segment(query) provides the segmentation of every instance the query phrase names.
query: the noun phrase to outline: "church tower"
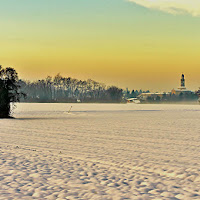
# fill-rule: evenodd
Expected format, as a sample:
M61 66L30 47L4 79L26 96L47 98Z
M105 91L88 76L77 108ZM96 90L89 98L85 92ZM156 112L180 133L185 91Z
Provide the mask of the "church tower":
M181 87L184 88L185 88L185 81L184 74L182 74L181 83Z
M183 73L181 76L181 84L179 88L177 90L173 89L171 92L172 95L176 95L177 96L181 94L181 93L185 95L186 94L190 95L193 94L194 94L194 92L190 90L187 90L185 84L185 77Z
M186 89L185 84L185 79L184 74L182 74L181 79L181 87L177 89L181 90L185 90Z

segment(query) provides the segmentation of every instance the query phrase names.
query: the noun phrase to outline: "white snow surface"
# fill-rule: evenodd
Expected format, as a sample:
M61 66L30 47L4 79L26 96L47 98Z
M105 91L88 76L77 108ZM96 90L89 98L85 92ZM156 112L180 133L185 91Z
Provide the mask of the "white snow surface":
M84 199L104 200L133 199L155 199L183 199L187 200L194 199L200 199L200 105L150 105L128 104L36 104L22 103L17 105L14 115L15 119L0 119L0 200L23 199ZM72 111L68 112L72 105Z

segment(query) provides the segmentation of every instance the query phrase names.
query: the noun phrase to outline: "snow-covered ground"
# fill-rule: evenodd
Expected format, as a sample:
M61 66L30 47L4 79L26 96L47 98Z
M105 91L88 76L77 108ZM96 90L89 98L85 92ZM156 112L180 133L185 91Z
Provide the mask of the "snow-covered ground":
M19 199L92 199L97 200L116 199L186 199L200 199L200 105L150 105L128 104L18 104L14 115L17 119L0 119L0 200ZM72 112L68 112L72 105Z

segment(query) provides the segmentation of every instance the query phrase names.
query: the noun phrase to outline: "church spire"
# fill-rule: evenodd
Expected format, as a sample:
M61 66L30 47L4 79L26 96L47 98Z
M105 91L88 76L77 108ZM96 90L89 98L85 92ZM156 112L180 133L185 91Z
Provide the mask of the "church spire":
M184 88L185 88L185 79L184 74L182 74L181 83L181 87Z

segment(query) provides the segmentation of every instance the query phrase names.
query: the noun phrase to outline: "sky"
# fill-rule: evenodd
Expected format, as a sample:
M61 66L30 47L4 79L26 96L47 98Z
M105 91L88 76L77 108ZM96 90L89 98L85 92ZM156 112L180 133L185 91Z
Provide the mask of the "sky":
M168 91L179 86L181 74L184 73L186 78L186 85L188 89L197 90L200 85L200 58L199 54L200 50L200 4L199 0L55 0L2 0L0 3L0 64L4 67L14 67L17 71L20 78L32 80L41 79L49 75L53 76L59 73L64 76L69 76L80 79L91 79L124 88L149 90L154 91Z

